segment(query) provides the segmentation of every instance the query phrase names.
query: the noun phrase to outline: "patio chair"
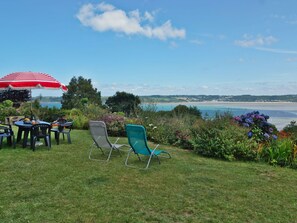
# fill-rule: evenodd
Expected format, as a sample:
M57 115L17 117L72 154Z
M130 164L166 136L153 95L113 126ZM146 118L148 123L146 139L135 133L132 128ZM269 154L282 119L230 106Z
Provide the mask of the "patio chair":
M147 156L149 157L145 168L140 168L143 169L148 169L149 166L152 158L155 157L158 159L159 165L160 163L159 155L162 154L166 154L166 155L162 157L171 158L171 155L167 152L163 150L157 150L159 143L154 149L150 149L147 142L146 130L145 129L142 125L137 125L127 124L125 128L126 130L127 135L129 144L131 147L130 151L128 153L125 163L126 166L130 167L134 167L135 166L128 165L128 160L130 156L131 152L132 152L137 155L138 158L141 162L141 158L140 155Z
M91 121L93 120L89 121L89 126L91 134L93 140L93 144L91 146L89 154L89 159L99 161L104 161L108 162L110 160L111 156L111 155L114 150L119 152L120 156L121 156L120 148L123 146L127 146L128 145L120 144L115 144L118 142L119 138L118 137L114 143L110 143L109 139L105 122L101 121ZM104 150L107 150L108 154L107 159L92 158L92 152L94 148L99 148L103 155L105 155Z
M52 132L55 134L55 138L57 145L59 145L59 141L60 135L61 133L63 136L63 140L65 140L65 135L67 135L67 140L70 145L72 143L71 140L70 134L73 127L73 122L68 121L64 120L62 120L57 123L57 127L56 128L52 128L51 131Z
M30 127L30 132L31 138L30 140L31 148L34 152L35 151L37 139L38 140L43 138L46 146L47 146L49 150L51 147L51 133L50 135L51 126L52 125L48 124L42 123L44 124L38 124L32 125L31 129Z
M13 145L13 148L15 148L15 137L14 133L12 129L12 126L9 124L4 124L0 123L0 149L2 149L3 138L7 138L7 144L9 145Z

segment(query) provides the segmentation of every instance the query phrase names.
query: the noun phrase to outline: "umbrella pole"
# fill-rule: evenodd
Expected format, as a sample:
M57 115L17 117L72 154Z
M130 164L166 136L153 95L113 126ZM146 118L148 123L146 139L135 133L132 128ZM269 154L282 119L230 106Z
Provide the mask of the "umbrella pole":
M33 120L33 116L32 105L32 91L30 88L30 111L31 115L30 113L31 117L31 120Z

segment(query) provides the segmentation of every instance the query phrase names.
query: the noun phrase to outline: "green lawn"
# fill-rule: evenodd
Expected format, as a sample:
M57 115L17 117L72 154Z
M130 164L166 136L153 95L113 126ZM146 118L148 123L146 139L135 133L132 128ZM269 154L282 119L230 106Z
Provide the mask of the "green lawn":
M200 157L188 151L166 146L160 146L172 154L172 159L162 159L160 166L156 161L152 162L150 169L146 171L124 167L124 162L127 152L120 157L116 152L109 163L92 161L88 159L89 148L92 141L88 131L74 130L72 134L72 144L67 144L65 139L58 147L54 142L52 148L49 152L45 147L38 147L34 153L29 148L23 149L18 145L16 149L4 146L0 153L0 222L157 222L283 222L297 222L297 170L275 167L264 164L237 162L226 162ZM127 143L127 139L123 138L120 143Z

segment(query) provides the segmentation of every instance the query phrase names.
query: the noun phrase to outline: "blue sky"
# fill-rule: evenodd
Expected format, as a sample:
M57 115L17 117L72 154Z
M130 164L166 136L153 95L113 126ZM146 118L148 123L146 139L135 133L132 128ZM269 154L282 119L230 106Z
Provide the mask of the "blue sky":
M84 0L0 0L0 76L19 71L36 71L50 74L63 83L67 85L73 76L81 76L91 79L94 86L105 96L114 95L116 91L124 91L138 95L167 95L178 94L233 95L250 94L254 95L289 94L297 94L297 0L291 0L166 0L110 0L106 1ZM60 91L33 90L33 95L62 96Z

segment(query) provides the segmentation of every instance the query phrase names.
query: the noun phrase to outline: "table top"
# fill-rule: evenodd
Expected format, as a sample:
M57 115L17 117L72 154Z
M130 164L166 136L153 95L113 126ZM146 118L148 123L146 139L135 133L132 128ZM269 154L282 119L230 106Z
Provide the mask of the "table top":
M32 123L32 122L17 121L14 123L14 124L19 127L30 128L31 128L33 124ZM51 123L43 121L39 121L35 123L38 124L48 124L50 125Z

